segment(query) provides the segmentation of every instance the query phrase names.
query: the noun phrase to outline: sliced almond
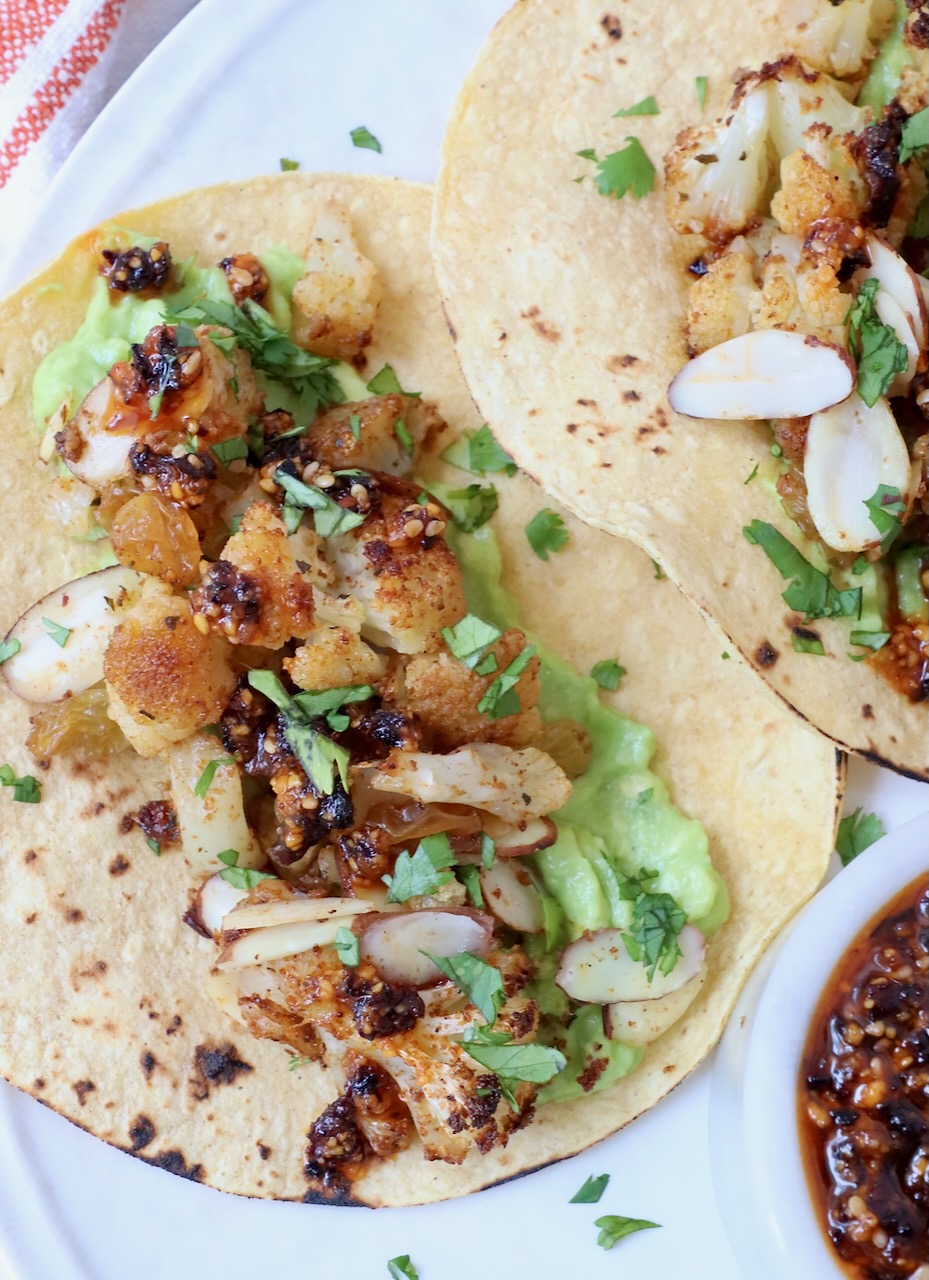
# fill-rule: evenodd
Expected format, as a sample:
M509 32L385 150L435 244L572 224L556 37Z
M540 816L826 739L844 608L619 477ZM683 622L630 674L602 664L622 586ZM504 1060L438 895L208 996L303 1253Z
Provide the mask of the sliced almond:
M374 904L354 898L307 898L295 897L291 899L244 905L233 904L223 924L226 930L263 928L309 921L321 922L339 917L347 917L375 910Z
M11 690L26 701L48 703L81 693L102 680L104 656L111 633L119 623L122 613L138 598L142 580L138 573L122 566L114 566L67 583L44 597L23 614L6 636L7 641L19 640L20 650L3 664L2 672ZM55 627L64 628L63 645L52 639Z
M877 296L884 291L895 300L907 316L919 349L925 349L927 340L927 306L919 278L900 255L887 244L874 235L869 235L866 244L871 260L871 265L856 276L857 281L869 278L876 278L880 285Z
M705 984L707 974L705 963L698 973L682 986L662 997L639 1001L616 1002L607 1006L604 1015L604 1027L609 1038L637 1047L643 1046L657 1039L681 1018Z
M72 473L96 489L125 475L130 470L129 455L131 447L150 423L148 419L127 406L118 393L112 380L107 376L88 393L68 427L69 434L80 442L69 449L65 461Z
M558 833L555 823L548 817L530 819L520 826L514 826L503 822L488 814L483 823L483 828L494 841L497 858L510 858L524 856L548 847L556 842Z
M206 932L211 934L218 941L223 928L224 917L247 896L247 892L230 884L217 872L206 879L199 887L190 912Z
M493 935L493 918L481 913L464 909L443 910L428 909L397 914L362 917L356 926L361 935L361 955L372 963L386 981L417 987L428 987L439 981L443 974L424 952L443 957L469 952L480 954L488 949Z
M556 983L572 998L584 1002L600 1004L658 999L664 997L690 981L698 973L704 958L706 944L704 935L692 925L685 925L677 940L682 953L672 970L664 975L657 968L650 982L644 965L630 956L619 929L605 929L583 935L565 949L556 976Z
M349 918L345 917L321 922L307 922L278 925L270 928L254 930L225 944L218 958L216 967L221 971L238 969L263 964L333 943L338 929L350 923Z
M683 415L702 419L744 420L803 417L844 400L854 386L855 366L848 353L838 347L798 333L772 329L750 332L712 347L685 365L671 383L667 395L672 408Z
M490 868L481 868L480 883L486 908L504 923L521 932L538 933L543 930L544 922L541 897L525 867L512 859L497 858Z
M827 545L841 551L858 552L879 543L882 535L873 523L867 503L882 484L898 491L906 503L911 477L909 453L887 402L882 397L869 409L855 393L841 404L812 416L807 434L804 469L810 515L820 536Z

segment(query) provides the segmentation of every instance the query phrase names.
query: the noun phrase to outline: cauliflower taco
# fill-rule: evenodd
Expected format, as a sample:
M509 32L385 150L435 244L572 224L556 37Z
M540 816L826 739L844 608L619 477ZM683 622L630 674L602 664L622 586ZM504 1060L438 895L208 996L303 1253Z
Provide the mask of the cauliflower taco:
M84 235L1 308L7 343L0 426L11 465L5 503L18 526L2 587L4 760L0 915L8 942L0 975L0 1071L91 1133L173 1173L241 1194L343 1204L404 1205L459 1195L590 1146L659 1100L708 1052L755 957L820 881L832 842L841 768L832 747L762 695L645 555L554 510L474 415L442 316L428 255L430 189L392 181L290 174L197 192L129 213ZM539 559L540 526L559 554Z
M614 14L586 0L557 7L523 0L496 29L463 91L446 140L434 235L437 267L462 366L481 411L520 465L585 520L643 545L783 699L842 746L924 779L929 689L926 280L929 10L911 0L808 0L653 7L631 0Z

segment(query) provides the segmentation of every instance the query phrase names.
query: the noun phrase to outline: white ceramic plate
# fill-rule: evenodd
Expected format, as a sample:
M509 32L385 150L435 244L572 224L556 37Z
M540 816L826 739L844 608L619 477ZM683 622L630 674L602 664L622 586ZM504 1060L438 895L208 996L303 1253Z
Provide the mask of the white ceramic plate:
M7 1086L0 1087L0 1276L5 1280L191 1280L213 1273L232 1280L269 1276L372 1280L387 1276L386 1259L410 1252L424 1280L472 1280L479 1268L520 1280L557 1280L643 1274L703 1280L743 1280L726 1242L711 1187L707 1133L708 1070L702 1069L656 1109L615 1138L571 1161L466 1200L422 1209L370 1212L242 1201L171 1177L104 1146ZM14 286L86 226L109 214L186 188L275 170L282 155L299 160L303 168L392 174L427 181L435 176L444 124L458 86L506 1L497 0L284 0L203 0L116 97L63 167L21 248L0 268L2 288ZM857 764L852 771L854 802L876 808L889 828L926 808L925 788ZM622 1242L613 1254L597 1249L593 1219L607 1212L647 1217L664 1225ZM600 1206L569 1206L567 1202L588 1175L609 1171L613 1180ZM351 147L349 130L363 123L380 138L383 155Z

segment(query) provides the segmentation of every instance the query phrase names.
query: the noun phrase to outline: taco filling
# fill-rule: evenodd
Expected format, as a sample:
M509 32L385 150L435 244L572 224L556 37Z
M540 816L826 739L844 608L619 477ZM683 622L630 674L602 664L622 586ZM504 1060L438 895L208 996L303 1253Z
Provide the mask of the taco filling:
M357 371L377 326L381 286L340 205L328 203L317 222L308 261L283 248L230 255L217 266L172 261L170 244L111 227L100 252L100 273L81 328L42 360L34 381L34 407L51 473L49 501L74 538L100 541L100 569L45 596L14 625L2 646L3 672L12 691L36 706L28 746L35 758L131 750L166 763L172 785L134 815L154 855L181 848L188 868L177 894L188 925L217 946L209 989L231 1020L287 1049L293 1069L322 1061L340 1084L339 1098L308 1122L305 1173L312 1186L332 1194L418 1137L426 1157L454 1163L502 1144L545 1103L584 1097L634 1070L652 1042L683 1016L705 982L708 940L729 909L702 826L678 812L651 766L655 736L600 702L597 681L574 671L523 629L503 586L491 519L498 495L486 476L513 467L486 428L454 440L447 457L486 478L457 486L428 479L429 465L450 430L424 394L403 388L389 363L365 382ZM41 782L11 777L15 800L41 803ZM614 689L622 672L616 663L599 683Z
M686 338L691 360L672 382L668 396L674 409L691 417L767 420L772 430L771 460L747 478L776 493L796 528L791 542L759 514L743 531L790 583L783 597L804 623L827 617L848 618L852 660L869 662L902 695L914 702L929 698L929 527L927 497L927 325L926 240L929 212L925 166L929 144L926 60L929 20L925 7L884 0L844 0L838 4L804 3L797 12L793 51L755 72L739 72L726 117L682 131L665 160L667 216L677 234L695 238ZM825 652L815 633L800 624L794 630L794 647L813 654Z

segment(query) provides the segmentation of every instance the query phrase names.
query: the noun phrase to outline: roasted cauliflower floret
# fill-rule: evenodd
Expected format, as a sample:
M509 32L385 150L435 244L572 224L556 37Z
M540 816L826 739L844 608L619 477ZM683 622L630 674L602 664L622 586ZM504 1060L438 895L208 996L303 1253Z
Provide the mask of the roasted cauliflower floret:
M541 729L541 719L536 707L540 693L538 657L533 657L514 687L522 709L515 714L492 720L477 710L477 706L490 684L526 646L526 636L516 628L506 631L491 648L497 663L494 673L482 676L446 652L417 656L408 663L405 675L407 710L417 715L433 750L441 752L472 742L494 742L517 748L529 745Z
M777 236L762 266L762 293L754 317L753 328L777 328L798 331L844 347L846 332L846 319L850 304L850 296L841 291L836 267L826 259L801 251L799 242L787 236Z
M375 266L358 250L346 212L334 201L328 201L321 209L313 228L306 273L294 286L292 298L294 339L297 343L319 355L350 360L370 343L382 290Z
M466 609L460 566L444 539L446 520L440 508L434 504L419 505L414 495L419 491L412 485L392 490L382 487L380 507L358 528L327 540L327 553L337 575L336 591L356 596L366 610L361 635L370 642L407 654L440 647L439 630L460 620Z
M814 225L821 220L841 218L856 221L864 204L864 192L855 170L854 177L857 189L838 172L826 168L805 151L797 150L782 160L780 167L780 187L771 202L771 212L783 231L804 239Z
M865 111L849 103L834 80L805 69L798 59L789 57L743 76L738 83L726 117L707 126L683 131L665 158L666 212L672 227L681 234L698 233L715 242L726 243L765 214L775 181L779 160L812 144L804 135L815 124L825 124L837 135L858 132L869 120Z
M797 54L810 66L829 75L845 78L860 76L874 56L876 48L889 32L893 22L895 10L893 0L841 0L840 4L825 0L795 0L785 13L783 27L791 51Z
M315 630L291 657L284 659L283 666L296 685L307 691L376 683L386 672L386 660L367 645L356 633L345 627L329 627Z
M305 637L313 630L313 587L298 570L283 522L270 502L252 503L245 513L238 531L225 543L220 560L207 568L202 586L193 593L191 601L198 623L216 631L234 644L258 645L276 650L293 637Z
M689 354L695 355L732 338L749 332L752 327L752 310L760 292L754 277L755 256L741 238L728 251L710 265L706 273L695 282L690 292L686 334Z
M316 419L300 444L300 455L306 462L315 459L333 468L357 468L400 476L410 476L416 455L427 437L444 430L445 425L434 406L416 397L393 393L361 401L338 405ZM412 452L402 438L404 427L412 443Z
M216 721L235 689L236 678L229 661L230 651L224 640L202 632L195 624L187 597L174 594L163 584L150 579L140 599L113 632L105 655L104 668L110 713L139 755L153 757L171 744L182 741L204 725Z

